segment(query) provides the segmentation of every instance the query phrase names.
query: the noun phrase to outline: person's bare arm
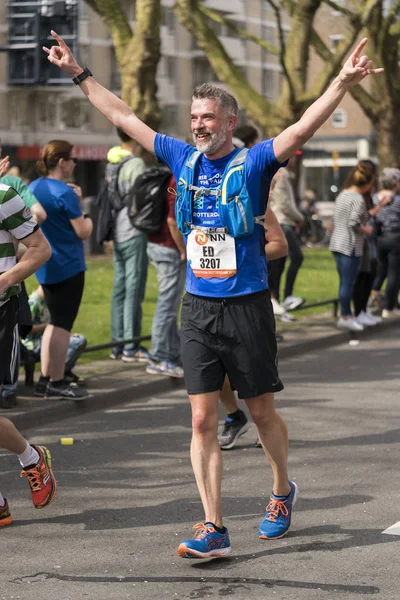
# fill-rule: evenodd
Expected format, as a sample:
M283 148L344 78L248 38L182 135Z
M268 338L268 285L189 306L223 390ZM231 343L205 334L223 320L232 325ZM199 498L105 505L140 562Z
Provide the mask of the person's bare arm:
M89 238L92 232L93 228L93 224L92 219L88 217L80 216L75 219L71 219L70 222L72 225L77 236L81 240L85 240Z
M0 160L0 177L1 177L6 174L8 170L10 165L9 160L9 156L7 156Z
M299 121L289 127L276 137L273 142L274 153L279 162L283 162L293 155L295 151L305 144L325 122L337 107L349 88L359 83L369 75L384 72L382 68L372 68L373 64L366 55L360 56L363 49L367 42L365 37L357 46L344 65L338 76L333 81L325 93L308 108Z
M32 205L30 209L31 213L35 220L39 225L43 223L46 219L47 218L47 214L45 210L39 202L36 202L36 203Z
M79 86L92 104L110 121L117 127L121 129L134 139L149 152L154 152L154 141L156 133L136 116L127 104L110 91L102 86L92 77L89 77ZM58 41L58 46L54 45L50 49L43 46L43 50L47 53L49 61L57 66L73 78L82 73L83 69L77 62L70 49L61 37L57 33L52 30L51 35Z
M24 280L38 270L44 263L48 261L51 255L51 247L42 232L39 229L34 232L20 241L26 246L27 250L17 264L9 270L0 275L0 294L4 293L8 288Z
M171 236L173 239L180 253L181 259L182 262L186 261L186 249L183 234L179 231L176 220L172 217L168 217L167 222Z
M276 218L276 217L271 208L267 207L265 218L265 229L266 227L265 238L267 242L265 246L265 252L268 260L274 260L286 256L288 251L288 246L286 238L283 231Z

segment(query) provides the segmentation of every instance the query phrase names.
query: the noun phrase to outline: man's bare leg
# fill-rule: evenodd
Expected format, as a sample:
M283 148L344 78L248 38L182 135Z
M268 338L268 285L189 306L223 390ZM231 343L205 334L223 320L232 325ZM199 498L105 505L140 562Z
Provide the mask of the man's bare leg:
M64 376L65 364L70 338L70 332L64 329L49 324L46 328L43 334L41 348L41 372L44 377L50 377L50 381L58 381L62 380Z
M291 490L288 481L288 431L286 423L279 414L275 411L274 397L274 393L269 393L245 401L258 430L260 440L266 455L271 465L274 479L273 492L276 496L285 496L289 494Z
M222 463L221 451L217 440L218 418L218 408L219 392L189 396L192 409L192 425L193 429L191 447L191 460L205 515L205 522L210 522L218 527L222 527L221 495Z
M27 442L23 436L19 432L14 425L9 419L0 416L0 447L18 455L22 455L27 446Z

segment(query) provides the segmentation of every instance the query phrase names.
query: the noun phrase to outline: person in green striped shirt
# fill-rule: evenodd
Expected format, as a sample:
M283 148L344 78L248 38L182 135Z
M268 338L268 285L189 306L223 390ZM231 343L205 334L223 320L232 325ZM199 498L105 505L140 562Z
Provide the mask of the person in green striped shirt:
M13 383L17 377L16 360L19 341L18 337L19 283L31 275L51 257L51 248L45 237L34 220L29 209L15 190L4 183L0 183L0 391L4 383ZM36 508L41 508L49 503L55 495L56 485L51 469L51 455L45 447L29 445L8 419L0 416L0 447L18 455L23 467L23 472L31 485L32 499ZM0 493L0 526L12 524L12 520L7 501ZM19 241L28 248L18 263L16 259L16 248ZM8 167L7 157L0 162L0 178Z
M17 322L19 306L18 302L19 282L27 278L50 258L51 250L49 245L22 199L12 187L0 183L0 387L6 381L15 378L15 373L10 372L15 356L18 339ZM28 248L21 259L17 264L16 249L18 242L22 242Z

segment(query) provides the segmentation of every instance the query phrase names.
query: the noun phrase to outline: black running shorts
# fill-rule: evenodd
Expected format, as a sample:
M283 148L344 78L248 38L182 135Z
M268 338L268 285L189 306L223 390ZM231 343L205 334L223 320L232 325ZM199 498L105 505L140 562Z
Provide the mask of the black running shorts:
M79 310L84 288L85 272L83 271L67 279L54 284L44 284L42 285L47 306L50 313L50 324L68 331L71 331Z
M12 384L16 381L18 374L18 361L19 341L18 328L19 300L17 296L12 296L5 304L0 307L0 386L5 383Z
M237 390L239 397L245 399L256 397L268 392L278 392L284 388L279 378L277 366L277 346L275 336L275 323L269 291L267 290L249 295L224 299L206 298L187 293L183 300L181 318L181 351L187 391L190 395L214 392L221 390L226 373L233 389Z

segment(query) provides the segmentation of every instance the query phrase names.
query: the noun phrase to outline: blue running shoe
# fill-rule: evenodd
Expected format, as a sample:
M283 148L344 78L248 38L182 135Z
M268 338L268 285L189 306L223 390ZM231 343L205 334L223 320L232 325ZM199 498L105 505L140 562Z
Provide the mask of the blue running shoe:
M220 533L216 531L212 523L198 523L192 528L197 530L194 539L185 541L179 545L177 553L180 557L192 559L201 558L208 558L229 556L232 552L228 532L226 528L224 533Z
M266 508L266 514L260 525L258 534L260 539L277 539L283 537L287 532L291 523L291 519L292 509L297 499L298 493L298 487L294 482L290 481L289 482L291 490L289 497L283 497L275 496L272 492L269 503Z

